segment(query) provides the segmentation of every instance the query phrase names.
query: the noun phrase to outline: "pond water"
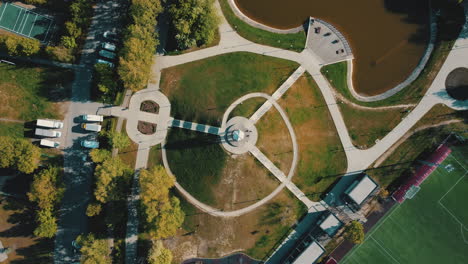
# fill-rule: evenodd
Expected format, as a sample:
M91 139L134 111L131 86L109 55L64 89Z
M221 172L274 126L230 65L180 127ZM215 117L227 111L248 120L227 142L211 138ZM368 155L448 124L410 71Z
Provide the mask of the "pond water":
M235 0L236 4L243 13L254 20L272 27L284 29L298 26L304 23L309 16L320 18L330 23L339 29L349 41L355 58L354 63L353 83L357 92L363 95L375 95L392 88L407 78L417 65L425 50L429 37L429 29L428 16L429 12L427 0L298 0Z

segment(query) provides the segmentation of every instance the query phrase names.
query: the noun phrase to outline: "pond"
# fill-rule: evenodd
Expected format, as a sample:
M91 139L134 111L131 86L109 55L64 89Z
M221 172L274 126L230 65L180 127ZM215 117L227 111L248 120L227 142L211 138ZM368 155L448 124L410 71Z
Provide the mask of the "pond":
M320 18L330 23L339 29L349 41L355 58L354 63L353 83L357 92L363 95L376 95L394 87L406 79L416 67L426 48L429 37L429 9L427 0L309 0L235 0L236 4L243 13L254 20L269 26L282 29L292 28L303 24L309 16Z

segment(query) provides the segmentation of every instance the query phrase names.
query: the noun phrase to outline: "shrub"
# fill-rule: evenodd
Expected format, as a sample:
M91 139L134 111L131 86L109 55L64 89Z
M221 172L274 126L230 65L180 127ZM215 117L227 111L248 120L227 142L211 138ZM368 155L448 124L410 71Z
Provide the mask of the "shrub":
M62 62L68 63L73 62L75 58L73 54L73 50L62 46L57 46L55 47L51 46L47 46L45 50L46 53L50 59Z
M347 227L345 232L345 238L347 239L351 242L355 244L361 244L364 240L364 228L362 224L360 222L356 221L352 221Z

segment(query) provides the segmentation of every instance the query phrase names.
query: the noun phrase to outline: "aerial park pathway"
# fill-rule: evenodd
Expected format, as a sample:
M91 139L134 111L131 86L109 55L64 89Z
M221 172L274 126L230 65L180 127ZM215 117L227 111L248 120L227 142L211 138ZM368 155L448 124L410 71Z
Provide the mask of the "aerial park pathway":
M220 12L222 19L220 27L221 40L218 46L208 48L193 52L175 56L158 56L155 60L153 67L154 74L159 78L162 69L210 57L233 52L249 52L271 56L298 62L306 71L310 73L321 91L329 110L346 154L348 167L347 173L355 173L366 169L401 137L421 118L436 104L443 103L453 108L456 108L454 102L446 95L443 84L439 83L448 73L443 71L445 66L451 64L452 57L459 64L464 62L468 63L468 56L467 52L457 55L454 54L455 50L449 56L441 71L423 99L409 115L395 128L379 142L371 148L364 150L357 149L352 143L350 136L339 109L333 90L328 82L320 72L321 61L313 50L306 49L300 53L276 48L258 44L251 42L239 36L231 27L224 18ZM233 216L228 212L222 212L213 213L213 210L207 210L208 213L219 216ZM459 47L465 45L459 42L465 38L457 41ZM464 105L460 108L465 110L468 106ZM158 82L155 84L150 84L149 87L153 85L157 87ZM192 198L188 200L194 202Z

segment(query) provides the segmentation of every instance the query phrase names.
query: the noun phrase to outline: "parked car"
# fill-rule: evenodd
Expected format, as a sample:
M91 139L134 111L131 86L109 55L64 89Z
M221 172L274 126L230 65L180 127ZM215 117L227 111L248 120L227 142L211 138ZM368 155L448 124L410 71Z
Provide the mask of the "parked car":
M87 140L82 140L81 143L80 143L82 147L93 149L99 148L99 142L95 141Z
M101 45L102 49L108 50L114 52L115 52L117 48L116 45L112 44L113 43L109 43L105 42L107 43L102 43Z
M85 114L80 116L83 121L92 122L102 122L103 120L103 116L99 115Z
M57 142L44 139L41 139L40 142L40 146L43 146L53 148L57 148L61 145Z
M63 122L56 120L43 119L39 119L36 121L36 125L40 127L51 128L63 128Z
M98 59L97 58L96 63L106 64L108 65L112 68L116 67L115 66L114 63L104 60L100 59Z
M61 132L53 130L49 130L38 128L36 128L35 133L35 135L45 137L52 137L57 138L61 136Z
M101 131L101 125L96 124L84 123L80 126L84 129L88 131L98 132Z
M116 54L112 52L105 50L100 50L99 53L99 55L105 58L110 59L111 59L111 60L116 58Z
M118 42L118 37L116 33L109 31L107 31L103 33L104 38L105 38L112 41L117 42Z

